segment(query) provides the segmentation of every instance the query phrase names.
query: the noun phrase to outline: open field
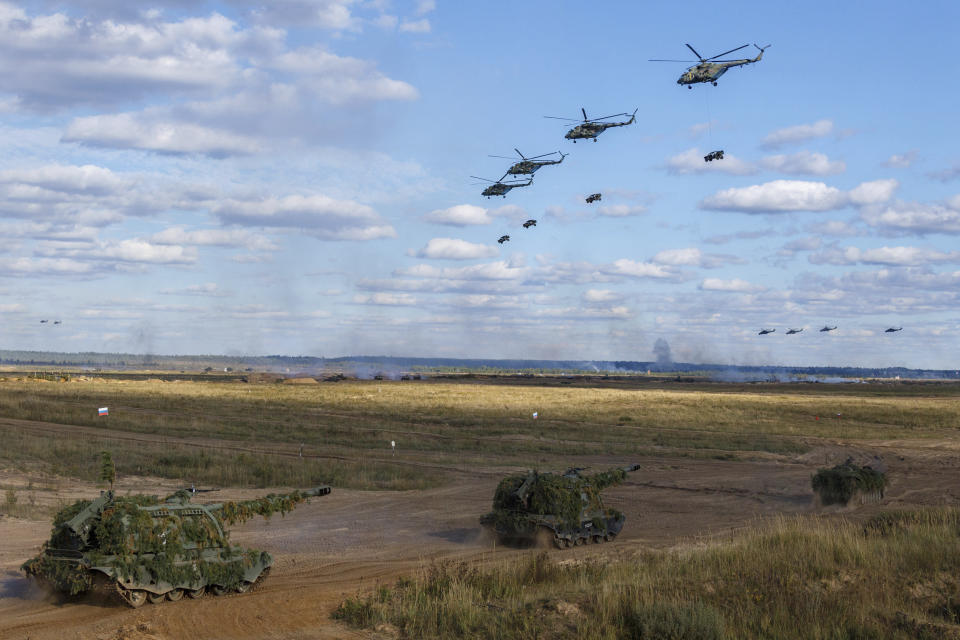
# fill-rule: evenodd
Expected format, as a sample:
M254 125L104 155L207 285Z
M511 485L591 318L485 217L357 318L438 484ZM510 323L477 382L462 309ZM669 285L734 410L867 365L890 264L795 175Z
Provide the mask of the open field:
M413 636L454 631L416 626L409 601L441 571L458 580L454 601L419 599L426 607L474 604L466 619L512 620L523 611L530 613L531 637L612 637L631 620L658 619L677 609L704 625L742 630L745 637L773 637L791 625L787 600L823 584L818 602L854 602L870 579L882 580L892 590L877 601L891 619L884 623L876 611L836 618L812 607L804 624L824 618L820 637L915 637L925 623L940 634L960 629L949 614L930 613L940 605L960 608L957 570L956 508L960 502L960 384L725 384L547 378L270 384L103 380L35 381L4 372L0 387L0 512L12 514L0 520L0 637L53 638L67 624L82 638L187 638L201 621L217 620L205 637L294 638L371 637L329 616L346 599L372 622L382 619ZM255 495L266 489L331 483L334 493L271 522L253 521L235 530L234 541L269 550L278 561L264 589L243 596L173 603L132 611L86 601L58 606L35 597L15 570L48 536L50 515L57 506L95 492L100 450L112 451L122 492L162 493L190 484L221 489L210 500ZM604 496L627 516L626 528L614 544L548 552L541 564L552 577L511 595L540 551L496 548L481 534L476 518L489 509L494 487L505 472L520 469L603 468L635 462L642 468ZM814 507L809 479L818 467L842 462L848 455L888 466L891 480L885 503L841 511ZM862 538L863 523L889 509L939 508L936 523L922 523L896 537ZM469 591L492 581L503 585L499 596ZM739 582L755 590L754 602L733 595ZM797 567L794 583L780 584L766 574L789 575ZM557 601L575 605L576 614L557 613ZM619 627L593 623L612 614ZM97 417L100 406L110 406L110 416Z

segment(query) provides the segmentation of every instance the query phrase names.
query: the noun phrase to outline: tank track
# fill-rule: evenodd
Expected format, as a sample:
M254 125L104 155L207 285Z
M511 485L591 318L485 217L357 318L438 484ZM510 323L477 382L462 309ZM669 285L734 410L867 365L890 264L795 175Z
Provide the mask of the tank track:
M600 544L606 542L610 542L614 540L617 534L609 532L601 534L581 535L577 533L574 539L565 538L555 534L553 537L554 546L559 549L563 549L588 544Z
M148 602L152 604L160 604L166 601L178 601L187 596L194 599L200 598L209 593L219 597L227 597L260 590L270 572L270 567L266 567L253 583L244 583L232 591L226 591L214 586L202 587L195 592L183 589L175 589L164 594L153 594L140 589L127 589L117 582L107 580L98 588L106 590L111 588L116 599L121 603L136 609Z

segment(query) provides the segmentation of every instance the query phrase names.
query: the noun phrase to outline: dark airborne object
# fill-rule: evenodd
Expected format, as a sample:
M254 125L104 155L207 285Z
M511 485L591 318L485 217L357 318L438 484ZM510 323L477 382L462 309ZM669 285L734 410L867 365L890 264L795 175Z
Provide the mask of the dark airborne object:
M531 175L544 166L559 164L563 161L567 154L557 151L528 158L515 148L515 150L522 160L512 165L507 171L507 175ZM538 160L536 159L559 154L559 160ZM513 160L513 158L498 156L489 156L491 157L508 159Z
M189 491L179 490L162 501L154 496L139 495L120 497L107 490L94 500L80 500L56 513L50 539L43 544L40 554L20 566L26 574L60 593L73 596L93 589L113 592L132 607L137 608L149 600L156 605L165 599L176 601L187 595L198 599L208 589L216 595L232 592L244 592L267 575L273 561L269 553L230 545L223 525L241 523L257 515L268 517L275 513L285 514L310 497L328 495L332 489L328 486L320 486L313 489L278 495L273 494L252 500L209 505L192 503Z
M510 240L510 236L508 235L503 235L498 239L498 243L501 244Z
M56 325L60 325L61 323L61 321L59 320L57 320L52 324Z
M575 143L577 139L591 139L596 142L597 137L607 129L614 127L626 126L632 124L635 120L636 109L633 114L621 113L594 119L589 119L584 108L580 108L583 114L583 121L570 130L565 134L565 138L571 140ZM607 119L626 115L630 115L630 119L624 122L600 122ZM543 116L547 118L564 120L570 122L581 122L577 119L564 118L549 116Z
M523 223L523 227L526 228L535 227L537 223L537 221L533 219L530 219Z
M41 324L46 323L48 323L48 320L44 319L45 320L40 320L40 322Z
M503 175L500 180L494 181L485 178L481 178L474 176L470 176L476 179L493 183L482 191L481 195L489 198L492 196L501 196L505 198L506 194L511 190L518 187L523 187L531 185L533 180L532 176L525 182L516 180L507 182L502 181L507 174Z
M531 472L506 477L498 484L493 501L493 511L480 518L481 524L493 531L501 542L517 544L531 544L542 536L552 541L556 547L563 548L588 543L598 543L612 540L620 532L625 521L623 514L613 509L604 509L599 492L608 487L619 484L627 478L627 473L640 469L638 464L590 475L582 475L580 469L571 469L563 474Z
M602 199L602 197L600 193L594 193L596 194L592 194L586 198L586 203L593 203L594 201L598 201Z
M774 329L763 329L763 328L759 331L758 335L764 335L775 332L776 331L775 327Z
M818 331L823 332L829 332L834 330L838 328L835 326L831 327L829 326L825 326Z
M799 333L803 331L803 328L797 329L789 328L787 332L785 333L788 335Z
M902 325L901 327L895 328L891 327L885 330L885 333L891 333L895 332L902 331Z
M704 162L709 162L715 160L720 160L724 158L724 150L717 150L707 154L704 158Z
M691 45L685 44L697 57L700 61L686 70L676 82L680 85L687 85L690 90L694 83L711 83L717 87L717 80L731 68L742 66L760 61L766 48L770 46L761 47L754 45L760 52L756 58L750 59L726 60L716 60L720 57L747 47L747 44L718 55L704 59ZM697 62L690 60L674 60L652 59L649 61L680 62Z

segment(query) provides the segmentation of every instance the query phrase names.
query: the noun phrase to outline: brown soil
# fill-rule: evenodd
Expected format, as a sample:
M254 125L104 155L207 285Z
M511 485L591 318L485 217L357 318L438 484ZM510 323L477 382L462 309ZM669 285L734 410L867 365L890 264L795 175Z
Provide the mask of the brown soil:
M391 492L336 490L327 497L315 498L283 518L256 519L232 530L233 542L269 551L276 559L272 572L261 588L245 594L142 606L136 611L108 599L89 597L62 602L32 586L18 571L19 564L36 553L49 533L49 518L0 518L0 638L130 640L219 639L307 639L384 637L374 632L356 631L330 619L330 613L343 599L440 560L488 563L540 552L495 546L478 525L478 517L488 510L500 473L494 469L477 469L478 474L457 474L451 485L424 491ZM735 461L651 458L623 484L604 492L607 504L624 512L628 521L615 543L548 551L558 560L599 556L611 558L632 556L640 548L670 548L718 539L772 517L819 512L834 517L863 518L878 511L900 507L960 504L960 451L954 441L828 443L787 463L775 460ZM820 466L836 462L849 454L869 459L878 454L890 470L891 484L882 504L844 509L816 509L810 489L810 476ZM0 486L17 488L19 500L50 507L97 494L98 488L89 484L7 470L0 472ZM122 479L117 490L163 495L179 487L170 481L136 477ZM229 489L201 495L211 502L256 496L266 491ZM597 457L576 461L597 468L627 464L630 460Z

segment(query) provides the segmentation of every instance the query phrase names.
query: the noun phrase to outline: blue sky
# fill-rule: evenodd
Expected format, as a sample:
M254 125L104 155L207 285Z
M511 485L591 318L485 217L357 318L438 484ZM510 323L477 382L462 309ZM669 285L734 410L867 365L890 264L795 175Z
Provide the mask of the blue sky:
M950 75L951 45L960 11L954 3L682 3L450 2L446 0L314 0L124 3L89 1L0 4L0 349L341 356L349 354L647 360L661 337L680 361L744 364L896 366L954 368L960 340L960 156L956 134L957 88ZM728 72L716 86L678 87L685 64L647 62L647 58L688 58L687 41L707 57L745 43L772 44L760 63ZM538 171L532 186L488 201L470 175L499 178L516 146L525 154L569 153L563 164ZM605 132L596 143L564 141L565 125L543 115L577 117L582 106L593 116L637 110L637 123ZM724 148L726 159L706 164L702 155ZM604 198L588 206L583 197L596 191Z

